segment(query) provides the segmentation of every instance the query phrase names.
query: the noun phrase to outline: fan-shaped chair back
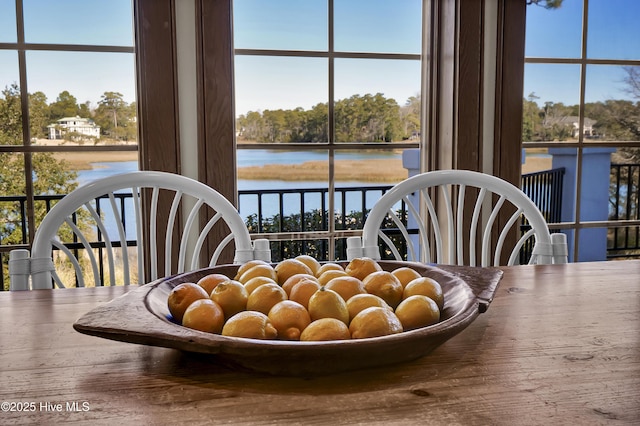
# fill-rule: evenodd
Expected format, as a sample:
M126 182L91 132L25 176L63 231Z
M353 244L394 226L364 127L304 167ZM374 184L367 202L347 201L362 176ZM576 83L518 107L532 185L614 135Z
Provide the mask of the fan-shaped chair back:
M30 258L16 254L13 266L14 273L29 271L33 288L52 288L52 277L58 287L145 283L161 277L217 264L223 250L233 242L234 263L243 263L254 258L254 248L248 231L236 208L219 193L205 184L181 175L150 171L141 171L110 176L93 181L74 190L58 202L44 218L35 235ZM218 244L210 258L203 260L201 253L214 227L217 235L226 235ZM261 250L258 257L270 260L267 240L266 250ZM145 259L149 259L150 275L145 275ZM206 221L205 226L200 226L203 217ZM142 234L148 228L148 236Z
M381 260L381 250L387 258L433 263L484 266L512 265L520 263L521 249L529 243L531 250L530 263L566 263L567 255L565 234L550 234L545 218L537 207L525 193L505 180L486 174L464 170L444 170L423 173L404 180L385 193L368 214L363 230L362 238L354 237L348 240L348 257L364 256ZM514 245L507 247L508 243L514 232L516 236ZM402 252L408 253L406 259Z

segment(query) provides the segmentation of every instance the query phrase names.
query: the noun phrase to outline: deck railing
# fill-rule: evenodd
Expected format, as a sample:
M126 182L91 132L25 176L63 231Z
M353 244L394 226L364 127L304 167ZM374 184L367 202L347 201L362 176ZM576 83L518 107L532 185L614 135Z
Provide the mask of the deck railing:
M633 164L611 164L609 220L640 220L640 163ZM640 226L630 226L609 228L608 235L607 258L623 258L640 257Z
M328 188L301 188L299 189L247 190L239 191L239 208L242 214L245 205L253 205L257 207L244 215L247 226L252 234L287 233L294 235L304 232L323 231L328 230ZM366 215L377 199L390 189L391 185L342 187L335 189L335 231L345 233L362 229ZM562 170L550 170L524 175L522 181L523 189L541 209L550 222L559 218L558 201L562 198L558 193L561 189ZM326 238L315 239L311 236L309 240L272 241L272 252L274 261L304 253L313 255L319 259L326 259L331 246ZM0 209L5 209L13 203L10 210L17 212L14 221L15 225L27 229L27 213L26 196L5 196L0 198ZM0 274L0 291L5 287L4 282L9 250L16 248L28 248L26 233L22 232L22 242L16 244L0 246L0 256L5 273ZM64 195L44 195L35 197L36 209L47 211ZM345 259L345 238L338 238L334 248L336 258ZM123 213L126 217L126 200L131 194L118 194ZM135 240L127 241L127 245L136 245ZM95 247L100 250L101 242L96 242Z

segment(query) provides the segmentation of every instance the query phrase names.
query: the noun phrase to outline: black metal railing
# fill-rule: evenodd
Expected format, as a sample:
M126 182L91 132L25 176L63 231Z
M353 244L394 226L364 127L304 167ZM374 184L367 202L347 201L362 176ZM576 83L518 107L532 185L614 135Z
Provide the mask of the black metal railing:
M280 233L290 235L314 231L327 232L329 228L329 192L327 188L301 188L297 189L239 190L239 209L251 234L267 234ZM390 189L392 185L364 186L335 188L334 206L335 214L334 230L338 232L362 229L365 217L377 199ZM312 255L320 260L328 260L330 245L328 238L278 241L271 241L272 260L276 261L302 254ZM334 259L346 259L346 238L335 239Z
M548 223L556 223L561 222L562 208L562 197L565 168L556 168L548 170L530 173L522 175L521 182L521 189L537 206L542 213ZM534 241L530 238L523 246L520 252L519 260L520 264L527 264L532 256ZM530 225L524 220L521 226L521 232L525 232L530 229Z
M328 217L329 193L327 188L300 188L296 189L245 190L239 191L239 209L242 213L248 205L250 210L242 215L251 234L288 233L294 234L298 233L328 230ZM368 212L379 198L393 186L390 185L343 187L335 189L335 230L340 231L361 230ZM562 168L523 175L523 189L541 209L549 221L559 220L561 193ZM272 256L275 261L301 254L309 254L321 260L327 260L330 244L326 237L295 241L272 241ZM0 198L0 208L13 210L15 217L14 224L22 229L27 229L27 215L26 196L12 196ZM4 288L4 281L9 250L16 248L28 248L27 232L22 232L21 243L0 246L0 259L5 272L0 275L0 290ZM41 195L34 198L36 210L43 209L47 213L63 195ZM345 238L338 238L335 245L334 257L338 259L346 259ZM132 195L124 193L115 195L119 198L123 216L127 216L126 199ZM136 241L127 241L127 246L135 246ZM96 241L96 248L100 249L101 243Z
M609 214L609 220L640 220L640 210L639 206L640 196L640 164L611 164ZM630 226L608 228L607 257L612 259L617 258L640 258L640 226L634 225Z
M521 184L522 191L529 196L539 208L548 223L556 223L561 222L562 208L562 191L565 168L554 169L531 173L522 175Z

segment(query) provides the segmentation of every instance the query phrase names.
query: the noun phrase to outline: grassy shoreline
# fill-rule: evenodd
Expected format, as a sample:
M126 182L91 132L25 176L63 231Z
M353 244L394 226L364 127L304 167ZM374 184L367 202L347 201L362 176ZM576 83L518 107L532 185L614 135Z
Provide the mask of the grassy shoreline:
M335 177L337 181L355 181L388 183L397 182L407 177L407 171L403 168L401 159L369 159L365 160L335 160ZM269 164L261 166L242 167L238 169L238 178L248 180L321 181L328 179L328 163L324 161L310 161L299 164ZM53 153L54 157L60 160L65 160L74 170L91 170L96 162L138 161L138 153L133 151L121 152L109 152L91 153L87 152L71 153ZM522 167L522 173L528 173L551 168L551 159L547 157L528 156Z

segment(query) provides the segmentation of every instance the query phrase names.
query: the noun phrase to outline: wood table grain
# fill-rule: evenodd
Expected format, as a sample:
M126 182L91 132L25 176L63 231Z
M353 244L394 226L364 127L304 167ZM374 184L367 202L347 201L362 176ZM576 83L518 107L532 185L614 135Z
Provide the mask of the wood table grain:
M488 311L480 315L469 327L425 357L407 364L315 378L285 378L231 370L218 364L214 357L180 352L172 349L122 343L80 334L72 329L73 322L86 312L128 291L124 288L71 289L0 293L0 424L335 424L552 425L640 424L640 260L544 266L504 267L504 277Z

